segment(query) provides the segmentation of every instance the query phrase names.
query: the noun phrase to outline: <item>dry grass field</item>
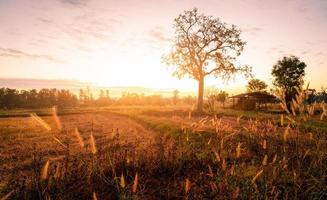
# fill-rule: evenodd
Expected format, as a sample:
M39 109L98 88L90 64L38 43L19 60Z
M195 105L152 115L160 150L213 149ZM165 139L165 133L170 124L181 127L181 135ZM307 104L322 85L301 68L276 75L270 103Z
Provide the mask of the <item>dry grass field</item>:
M43 116L34 115L30 117L8 117L0 119L0 176L1 180L0 191L1 197L11 199L212 199L325 199L327 194L327 147L325 131L318 128L311 131L290 123L287 119L277 123L272 120L263 120L234 115L199 115L190 112L185 108L120 107L110 109L69 112L48 113L44 111Z
M225 199L282 200L327 200L327 28L327 0L203 0L199 1L165 0L112 1L108 0L0 0L0 200L220 200Z

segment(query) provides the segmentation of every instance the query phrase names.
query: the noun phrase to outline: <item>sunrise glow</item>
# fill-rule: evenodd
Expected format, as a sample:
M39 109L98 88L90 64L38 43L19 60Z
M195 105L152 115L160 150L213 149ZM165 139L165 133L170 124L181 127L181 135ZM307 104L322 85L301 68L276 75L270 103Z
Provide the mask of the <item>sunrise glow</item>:
M163 2L141 0L137 1L58 1L43 1L29 0L17 1L1 0L0 5L0 22L1 26L0 37L0 69L2 78L59 79L68 79L92 82L100 86L135 86L155 88L176 88L184 90L195 90L197 84L193 80L185 78L181 80L171 76L172 71L160 61L162 56L170 50L174 33L172 25L174 17L187 8L198 7L201 11L219 18L230 24L234 24L242 30L241 36L247 43L238 63L252 65L255 76L267 82L271 82L271 69L278 59L286 55L296 55L306 62L308 66L306 81L311 83L311 86L318 89L327 84L324 76L327 72L326 49L327 26L326 21L326 6L325 1L274 1L264 2L256 0L244 1L239 0L227 1L176 1L170 0ZM227 83L209 76L206 80L206 86L215 85L223 89L238 90L243 90L247 80L240 75Z

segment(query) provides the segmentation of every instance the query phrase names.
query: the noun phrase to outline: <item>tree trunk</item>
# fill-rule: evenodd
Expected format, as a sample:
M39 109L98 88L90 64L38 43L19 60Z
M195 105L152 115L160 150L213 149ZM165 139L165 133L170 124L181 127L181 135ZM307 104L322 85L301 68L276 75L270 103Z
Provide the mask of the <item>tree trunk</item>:
M201 113L202 111L203 113L203 103L204 87L204 76L202 76L198 82L199 86L198 84L198 98L197 107L197 111Z

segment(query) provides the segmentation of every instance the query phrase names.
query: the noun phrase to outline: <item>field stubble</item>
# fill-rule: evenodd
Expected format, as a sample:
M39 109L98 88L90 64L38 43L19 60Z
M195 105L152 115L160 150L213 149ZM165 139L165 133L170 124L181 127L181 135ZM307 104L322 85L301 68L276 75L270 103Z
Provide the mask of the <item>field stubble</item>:
M33 118L10 118L0 121L2 129L1 138L1 175L4 181L1 191L2 196L8 194L13 198L34 199L152 199L229 199L234 198L249 199L297 199L317 199L327 197L327 176L326 134L319 132L307 132L286 123L282 126L268 121L244 120L240 117L194 116L162 113L136 112L125 112L119 111L96 114L83 114L45 117L41 119Z

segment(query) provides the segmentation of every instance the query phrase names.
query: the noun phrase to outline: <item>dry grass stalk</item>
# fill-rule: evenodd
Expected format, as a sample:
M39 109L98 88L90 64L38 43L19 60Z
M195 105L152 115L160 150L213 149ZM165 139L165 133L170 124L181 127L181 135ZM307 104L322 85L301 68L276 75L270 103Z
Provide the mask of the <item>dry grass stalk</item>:
M91 131L90 139L89 143L90 141L90 149L93 154L96 154L97 152L97 150L95 140L93 136L93 134Z
M31 113L30 115L32 118L33 119L36 121L43 127L48 131L52 130L51 129L51 127L42 119L34 113Z
M121 188L125 188L125 185L126 187L124 176L122 172L120 179L120 184Z
M42 169L41 175L41 179L43 180L47 179L49 166L50 165L50 161L48 159L47 162L45 164Z
M308 114L310 115L314 115L314 114L316 103L312 103L314 104L308 106Z
M236 157L239 158L241 153L241 143L239 142L236 149Z
M238 125L240 122L240 118L241 120L242 116L241 114L240 116L238 116L236 121Z
M325 118L323 117L327 115L327 110L325 106L325 104L321 103L321 107L323 111L322 112L321 117L320 115L320 120L323 120Z
M59 163L56 168L55 175L54 173L54 178L57 180L59 180L61 174L60 171L61 168Z
M263 170L261 170L258 172L257 173L252 180L252 184L255 184L255 181L260 177L263 172Z
M304 154L303 157L303 159L309 154L310 150L311 149L307 149Z
M264 157L263 162L262 160L262 165L265 166L267 165L267 162L268 158L267 153Z
M239 197L240 193L240 188L238 187L234 190L233 194L233 198L236 199Z
M5 200L9 199L9 198L14 192L14 190L10 192L9 193L2 197L1 198L0 200Z
M275 154L273 158L272 163L273 164L276 162L277 158L277 154Z
M222 166L222 170L225 171L227 166L226 161L223 157Z
M214 152L217 162L220 162L221 160L221 159L218 153L216 152Z
M294 110L296 110L295 106L296 106L294 99L293 98L293 103L291 103L291 109L293 116L296 116L296 111Z
M82 149L83 147L84 149L84 142L82 137L81 136L79 130L78 132L78 128L75 128L74 131L75 136L76 135L78 142Z
M287 141L287 136L289 135L289 131L290 127L289 124L285 129L283 136L284 143L285 142Z
M233 176L235 171L235 163L233 163L233 165L231 167L230 171L230 175Z
M57 107L55 106L53 107L52 108L52 114L54 118L57 128L60 130L62 129L62 124L57 114Z
M311 132L307 134L309 134L310 141L311 140L313 140L313 134Z
M67 146L62 143L57 137L53 136L52 138L58 143L64 147L65 148L67 148Z
M93 192L93 200L97 200L97 196L95 192Z
M285 117L292 123L295 124L297 122L295 120L288 116Z
M286 101L285 103L284 99L282 103L280 103L280 107L281 106L283 110L287 112L287 114L291 114L290 113L286 105Z
M191 183L189 179L187 178L186 177L185 184L185 194L188 194L190 190L191 187Z
M265 150L267 147L267 143L266 139L264 139L262 145L263 149Z
M136 173L135 176L132 188L132 192L135 193L137 192L138 182L138 173Z
M213 177L214 175L212 169L210 165L208 165L208 170L209 174L208 172L209 177Z
M211 141L211 137L207 143L207 145L210 145Z

